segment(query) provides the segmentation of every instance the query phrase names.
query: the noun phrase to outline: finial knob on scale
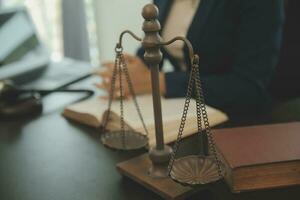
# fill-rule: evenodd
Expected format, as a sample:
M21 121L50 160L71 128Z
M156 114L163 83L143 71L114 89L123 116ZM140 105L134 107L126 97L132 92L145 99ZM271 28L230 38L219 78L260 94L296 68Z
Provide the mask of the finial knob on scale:
M144 6L142 12L142 16L143 16L145 20L152 20L157 18L159 13L158 8L153 4L148 4Z
M143 47L145 51L144 58L146 62L146 64L148 64L150 68L155 67L162 61L162 55L160 50L161 38L159 34L161 27L159 21L157 20L159 12L157 7L153 4L148 4L143 8L142 15L145 20L143 24L142 30L144 31L145 35L142 41L142 47ZM158 70L157 72L154 73L158 73Z

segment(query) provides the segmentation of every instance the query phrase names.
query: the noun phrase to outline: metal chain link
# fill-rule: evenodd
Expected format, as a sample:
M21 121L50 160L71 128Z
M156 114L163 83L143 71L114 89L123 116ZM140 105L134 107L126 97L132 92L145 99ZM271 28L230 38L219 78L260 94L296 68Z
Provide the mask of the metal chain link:
M102 130L99 131L102 133L105 131L106 131L108 122L109 121L111 109L112 103L114 96L115 85L117 73L119 62L120 64L120 57L118 51L116 50L117 55L116 55L114 67L113 72L111 79L111 85L110 89L109 94L108 108L106 116L102 125Z
M200 101L200 105L202 113L203 120L205 128L205 132L208 138L209 146L209 153L210 151L213 155L218 168L218 171L219 177L222 177L222 173L221 162L218 157L217 154L214 139L211 132L211 127L210 127L207 113L206 108L205 101L203 93L202 85L200 80L199 65L198 63L195 63L195 76L196 90L199 95L199 96L197 95Z
M123 82L122 77L123 79L123 66L121 57L122 53L121 51L119 55L119 62L120 60L118 67L118 74L119 80L120 94L119 99L120 97L120 121L122 136L122 145L124 149L126 148L125 135L125 130L124 113L124 104L123 100L124 100Z
M129 91L132 96L134 104L143 127L145 131L147 137L149 134L149 132L145 124L143 116L136 97L136 93L135 93L131 79L129 74L127 64L125 60L124 56L122 52L123 50L122 46L118 45L117 45L115 49L116 55L114 67L113 72L111 79L111 85L109 94L108 109L103 125L102 131L105 131L107 129L107 125L110 117L111 108L114 97L115 87L117 76L118 75L119 82L120 88L120 123L122 134L122 144L124 148L126 148L125 133L124 109L124 93L123 76L123 72L125 75L125 79L127 83L129 90Z
M181 122L179 128L177 138L174 144L173 149L168 166L168 173L170 176L177 152L179 148L180 143L184 129L185 125L190 102L192 93L192 86L194 82L193 74L194 68L192 68L189 78L188 86L186 94L186 97L184 105L183 113L181 118Z
M192 93L193 85L194 83L195 85L197 116L197 122L198 134L203 134L202 119L203 117L203 121L205 128L205 132L208 138L210 151L214 156L218 169L218 173L221 178L222 176L222 171L220 161L217 156L214 140L212 136L206 109L205 104L202 88L200 80L199 69L199 59L197 55L195 55L192 64L191 75L190 73L189 79L185 102L183 112L181 119L180 127L179 127L177 139L174 144L173 149L169 163L168 168L168 174L170 175L180 143L184 129L185 124Z
M196 108L197 120L198 134L200 138L202 137L202 140L201 140L202 144L201 145L204 151L204 155L206 155L206 151L204 143L204 137L206 136L203 136L202 118L203 116L202 117L201 107L200 92L197 87L196 83L195 81L195 87L196 103ZM196 77L197 75L195 70L196 70L195 68L199 66L195 65L197 64L197 62L193 64L193 69L194 69L193 74L193 78L196 82Z
M138 103L135 92L133 86L130 76L129 72L128 71L127 62L126 64L124 56L122 53L120 57L121 59L122 64L123 62L123 70L126 78L130 93L131 93L133 100L134 103L139 117L143 127L146 133L146 136L150 135L149 134L148 130L145 124L142 113L138 104Z

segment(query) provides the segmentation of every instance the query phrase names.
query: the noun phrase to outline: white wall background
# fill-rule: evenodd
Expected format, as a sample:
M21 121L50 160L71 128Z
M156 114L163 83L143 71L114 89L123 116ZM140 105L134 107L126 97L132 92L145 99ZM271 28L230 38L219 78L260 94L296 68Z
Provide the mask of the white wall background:
M99 55L101 62L104 61L114 59L115 53L114 48L118 40L119 35L123 30L130 29L139 36L142 36L142 28L143 19L141 13L143 6L152 0L94 0L94 4L96 23L97 40L99 51ZM124 37L124 52L134 54L136 50L139 46L138 42L129 37Z

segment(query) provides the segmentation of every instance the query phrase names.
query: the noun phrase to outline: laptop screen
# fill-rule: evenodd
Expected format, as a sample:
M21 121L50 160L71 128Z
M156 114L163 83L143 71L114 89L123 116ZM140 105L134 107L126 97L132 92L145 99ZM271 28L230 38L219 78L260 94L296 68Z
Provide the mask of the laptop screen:
M0 12L0 42L1 46L0 51L0 66L5 65L18 60L28 52L33 49L39 44L35 28L32 22L25 9L20 8L13 10Z

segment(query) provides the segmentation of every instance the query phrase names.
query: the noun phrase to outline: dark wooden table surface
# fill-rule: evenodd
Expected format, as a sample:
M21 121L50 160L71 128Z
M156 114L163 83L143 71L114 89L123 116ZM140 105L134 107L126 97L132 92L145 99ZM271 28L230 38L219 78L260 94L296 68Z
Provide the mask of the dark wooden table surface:
M54 94L44 98L44 112L39 116L20 119L8 120L1 119L0 126L0 200L7 200L115 200L156 200L160 198L146 189L130 180L123 178L116 170L115 165L119 162L132 158L147 151L144 150L129 152L125 152L113 151L104 147L100 142L99 138L99 134L96 130L67 121L61 114L62 110L64 106L79 99L81 95L61 94ZM233 196L228 192L226 186L221 186L220 192L215 195L214 199L247 199L251 200L264 199L295 199L300 200L299 187L247 193ZM210 194L206 192L201 192L190 199L212 199ZM80 83L80 88L85 87L89 87L91 80Z

